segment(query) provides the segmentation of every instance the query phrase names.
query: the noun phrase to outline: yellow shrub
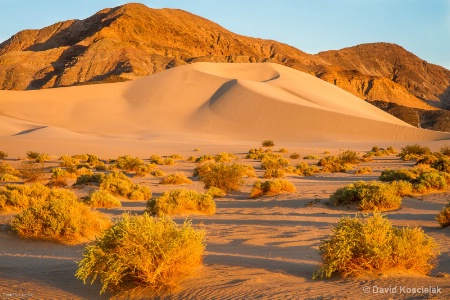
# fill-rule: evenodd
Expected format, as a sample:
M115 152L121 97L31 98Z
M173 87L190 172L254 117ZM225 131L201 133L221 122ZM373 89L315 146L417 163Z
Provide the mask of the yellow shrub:
M290 182L286 180L277 179L277 180L261 182L262 181L256 181L253 186L252 190L249 197L254 198L264 196L271 196L283 193L284 192L294 192L296 189L294 185Z
M177 189L164 192L161 196L150 199L147 203L147 212L151 214L155 214L159 216L166 215L193 213L214 214L216 209L216 206L212 196L209 194L202 194L192 190Z

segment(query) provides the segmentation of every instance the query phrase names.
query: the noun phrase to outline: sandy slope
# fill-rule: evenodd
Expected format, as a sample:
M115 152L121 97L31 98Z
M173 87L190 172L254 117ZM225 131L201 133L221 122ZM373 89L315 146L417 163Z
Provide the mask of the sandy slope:
M133 141L146 141L161 140L178 143L183 142L219 140L224 142L232 140L253 141L269 138L277 141L296 142L302 141L373 140L416 140L449 138L448 134L416 129L335 86L304 73L275 64L226 64L199 63L173 69L131 82L30 91L0 91L0 142L12 151L29 140L32 145L52 146L55 151L62 150L58 144L63 140L65 145L106 143L112 146L122 144L124 140Z

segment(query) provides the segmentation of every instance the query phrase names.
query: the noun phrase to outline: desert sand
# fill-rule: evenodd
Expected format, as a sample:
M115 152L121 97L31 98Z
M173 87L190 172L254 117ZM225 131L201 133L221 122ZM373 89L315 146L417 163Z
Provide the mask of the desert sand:
M313 154L323 157L326 149L333 155L347 149L366 152L376 145L382 147L393 146L398 150L405 145L415 143L428 146L435 151L449 143L450 134L414 128L352 95L315 77L276 64L221 64L200 63L173 69L131 82L73 87L23 92L0 91L0 149L9 153L8 163L18 167L27 150L35 150L52 155L52 161L45 164L50 168L58 165L57 156L64 154L94 153L105 159L130 154L146 159L152 154L167 155L178 153L184 156L231 152L237 155L240 163L253 165L261 178L260 162L243 158L248 150L260 146L262 139L273 139L278 147L303 155ZM376 180L382 170L413 166L414 162L404 162L394 156L376 158L359 166L370 166L375 173L368 175L357 175L353 172L317 175L312 177L286 176L298 188L295 193L252 199L248 197L254 179L247 179L243 189L217 200L217 214L212 216L190 215L194 226L207 230L207 246L203 265L196 277L187 279L175 294L159 297L166 299L450 299L450 279L437 277L438 272L450 272L450 233L448 229L441 229L434 218L450 198L450 192L437 193L415 198L405 198L400 209L385 214L397 226L420 226L439 243L441 252L437 266L429 276L405 274L382 274L377 278L357 278L343 279L338 276L325 280L311 280L313 271L321 262L318 247L342 216L357 214L356 208L330 205L329 196L337 189L356 180ZM85 285L73 276L85 245L69 246L40 241L24 240L9 234L7 224L14 215L0 215L0 292L5 299L11 299L9 292L33 299L146 299L153 297L147 288L137 288L99 296L100 284ZM117 220L124 211L143 214L145 201L123 201L123 208L101 210ZM148 186L156 197L173 186L158 185L159 179L149 176L132 180ZM413 288L424 286L441 287L441 293L436 295L399 293L401 287ZM191 176L196 164L178 160L176 165L160 167L166 173L181 171ZM397 287L397 294L363 293L364 286ZM193 184L185 187L203 191L203 185L195 179ZM80 197L89 193L89 188L74 190ZM182 223L186 216L176 216L175 221ZM318 160L304 160L311 164ZM200 152L192 151L199 146Z

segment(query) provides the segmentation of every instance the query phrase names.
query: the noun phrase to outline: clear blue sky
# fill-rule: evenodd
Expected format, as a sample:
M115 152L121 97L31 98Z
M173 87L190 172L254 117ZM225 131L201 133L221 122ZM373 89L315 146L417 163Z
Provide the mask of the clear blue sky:
M398 44L429 62L441 65L450 69L450 0L242 0L150 0L141 2L150 7L157 8L167 7L183 9L211 20L236 33L248 36L272 39L289 44L309 53L342 48L370 42L389 42ZM129 2L116 0L80 0L76 1L62 0L0 0L0 41L4 41L19 30L40 28L66 19L83 19L106 7L113 7Z

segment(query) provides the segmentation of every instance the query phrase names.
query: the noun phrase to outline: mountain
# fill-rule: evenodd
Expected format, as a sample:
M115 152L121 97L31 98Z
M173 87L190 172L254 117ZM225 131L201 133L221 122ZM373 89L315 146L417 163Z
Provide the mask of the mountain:
M23 30L0 44L0 89L17 90L27 90L95 83L125 81L156 73L166 69L197 62L217 62L242 63L273 62L312 74L382 108L394 104L405 110L412 108L423 120L426 112L450 108L450 70L428 63L397 45L384 43L365 44L339 50L327 51L312 55L285 44L274 41L247 37L236 34L208 20L181 10L173 9L152 9L140 4L133 3L110 9L105 9L86 19L60 22L39 30ZM413 125L420 126L437 122L426 121ZM430 118L441 118L441 114L428 114Z

